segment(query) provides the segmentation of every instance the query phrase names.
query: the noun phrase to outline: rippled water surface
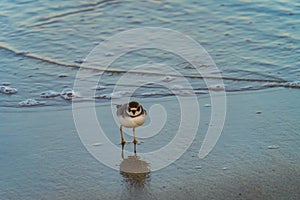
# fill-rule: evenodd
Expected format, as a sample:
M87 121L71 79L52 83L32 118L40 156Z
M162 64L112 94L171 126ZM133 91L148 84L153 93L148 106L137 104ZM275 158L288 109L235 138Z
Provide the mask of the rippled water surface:
M274 1L270 2L252 1L230 1L225 3L221 1L198 2L194 1L175 2L145 1L141 2L129 1L63 1L55 3L51 1L2 1L0 20L1 26L0 43L1 65L0 74L1 82L8 82L20 91L15 95L7 96L1 94L1 106L13 107L26 98L39 98L41 92L52 90L60 92L64 87L72 87L77 70L81 63L95 46L113 35L132 28L151 27L159 27L172 29L188 35L201 44L208 52L225 78L226 91L256 90L268 87L287 86L283 83L298 81L300 76L299 65L299 11L300 4L296 1ZM200 76L189 63L179 57L160 50L149 49L132 52L117 59L108 69L127 71L136 66L148 63L158 63L164 66L173 67L188 78L197 94L202 94L207 88L200 77L192 79L187 76ZM109 96L116 82L123 73L106 72L102 77L106 80L100 84L105 88L96 92L96 96ZM138 95L143 97L143 93L156 97L173 94L161 88L149 87L141 91ZM44 105L64 105L64 102L56 98ZM108 57L115 52L107 52ZM94 72L97 77L100 73Z

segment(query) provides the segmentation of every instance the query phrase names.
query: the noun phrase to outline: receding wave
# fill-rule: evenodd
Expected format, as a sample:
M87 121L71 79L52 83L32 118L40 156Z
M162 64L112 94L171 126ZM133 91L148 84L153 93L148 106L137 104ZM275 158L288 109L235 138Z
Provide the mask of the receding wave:
M156 72L142 71L137 70L133 71L122 70L118 69L108 68L103 68L96 66L89 66L77 64L65 63L48 57L40 56L40 55L28 52L20 51L4 43L0 43L0 48L4 49L13 53L17 56L20 56L25 58L38 60L44 62L59 66L77 68L82 68L99 71L103 72L116 73L128 73L146 75L168 76L175 77L181 77L180 75L172 74L168 74ZM288 81L272 76L264 75L260 74L260 76L266 77L264 78L248 78L230 77L225 75L219 76L214 76L188 75L184 75L184 77L194 79L218 79L235 81L254 82L263 82L284 83L288 82ZM259 74L256 72L252 72L257 74Z
M196 94L197 96L204 95L208 95L210 90L218 91L223 90L229 93L234 92L261 90L271 88L289 88L300 89L300 81L292 81L283 79L270 74L265 74L249 70L227 69L222 69L222 77L213 74L210 76L205 76L189 74L188 75L168 74L158 71L129 71L111 68L105 69L103 68L86 66L80 62L76 63L67 63L37 54L21 51L5 43L0 43L0 49L4 50L12 54L16 57L20 57L23 59L33 59L46 64L52 70L46 69L42 70L37 68L30 69L33 74L28 75L29 79L23 80L21 83L15 82L10 83L0 82L0 87L2 84L1 100L0 107L5 108L15 108L22 107L20 102L43 102L43 104L32 104L32 106L41 107L55 108L59 106L70 106L72 101L95 101L101 103L109 102L110 99L127 97L146 98L162 98L170 96L187 96ZM62 69L66 72L72 71L73 74L77 72L73 70L68 70L68 67L77 69L82 68L100 73L92 73L93 77L102 74L104 80L99 82L95 88L85 88L88 90L95 89L95 96L88 98L76 98L71 100L67 100L60 95L66 86L72 87L75 76L73 75L52 73ZM143 85L123 85L130 91L140 88L132 94L128 91L114 92L114 88L121 85L116 81L125 73L132 74L134 78L140 75L147 76L154 76L161 82ZM204 79L222 79L225 85L206 86ZM184 88L180 83L182 78L186 79L191 83L192 88ZM57 94L45 99L41 94L45 93ZM18 92L15 94L8 93L10 88L16 88ZM165 83L167 82L172 88L165 88L159 83ZM189 69L182 68L184 74ZM178 63L179 67L187 64ZM52 91L47 91L41 88L46 88ZM38 85L43 82L43 87ZM26 104L26 106L31 107L31 104ZM48 81L44 83L46 76ZM35 88L35 82L39 83Z

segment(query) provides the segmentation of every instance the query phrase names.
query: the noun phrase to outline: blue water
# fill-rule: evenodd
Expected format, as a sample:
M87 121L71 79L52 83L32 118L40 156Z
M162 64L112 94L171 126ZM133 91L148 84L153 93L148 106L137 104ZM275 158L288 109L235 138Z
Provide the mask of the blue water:
M147 1L143 2L125 1L107 1L83 2L65 1L57 3L50 1L37 2L31 1L2 1L0 11L1 32L0 37L1 69L0 74L1 82L10 82L12 87L16 87L20 92L12 97L5 97L1 94L2 101L1 106L14 106L26 98L38 98L40 93L46 90L53 90L60 91L65 87L72 87L77 70L80 65L77 61L84 60L91 50L98 44L117 33L128 29L144 27L161 27L179 31L191 37L202 45L210 55L222 73L222 77L228 77L224 81L227 92L253 89L265 89L269 80L282 83L298 81L300 76L299 65L299 10L299 3L292 1L283 2L279 1L266 2L254 1L232 1L224 3L220 1L202 2L195 1L177 2L169 2ZM134 52L119 59L112 64L110 68L120 70L128 70L137 65L152 62L160 63L173 67L183 74L198 75L184 60L160 51L150 50L146 50L138 52ZM108 82L114 84L120 75L108 73ZM112 93L112 86L106 85L106 90L101 91L100 95ZM161 92L152 91L153 96L161 96ZM46 105L64 105L53 101ZM188 80L197 85L201 80ZM68 75L64 78L58 78L59 75ZM205 84L197 89L205 89Z
M90 188L90 197L87 192L76 198L97 198L99 190L103 194L112 195L111 191L98 189L104 185L108 188L111 183L113 189L118 190L121 178L109 179L109 184L78 176L78 169L86 167L85 176L100 179L103 174L114 176L114 172L106 168L102 169L84 149L77 138L72 137L76 134L70 113L66 113L48 124L39 119L39 115L48 115L41 111L53 112L70 110L71 103L59 97L44 99L40 98L40 93L48 90L61 91L65 88L72 88L81 61L85 59L94 47L117 33L134 28L151 27L169 28L186 34L201 44L210 55L221 72L228 94L254 90L270 90L275 87L286 87L298 90L300 77L300 3L296 0L288 0L260 1L256 0L206 1L159 1L155 0L139 1L128 0L122 1L113 0L93 1L66 1L2 0L0 8L0 85L7 82L11 87L19 89L17 93L9 95L0 93L1 125L0 141L5 141L0 148L0 170L7 172L1 176L0 199L22 199L40 198L53 199L75 198L77 193L89 191L84 185L100 185ZM122 75L122 71L131 70L133 66L149 63L160 63L166 66L170 66L184 74L198 96L206 96L208 90L202 78L195 72L189 63L177 56L159 50L147 49L125 55L114 62L103 75L102 89L96 91L96 101L100 106L107 105L116 82ZM135 96L150 103L152 98L162 101L173 93L158 85L148 85L136 91ZM18 107L18 103L29 98L47 102L43 105L32 109ZM72 163L66 164L60 157L79 146L73 154ZM41 154L32 152L29 141L33 139L40 145L34 149L45 150ZM92 162L91 166L76 165L77 161L82 163L82 157L87 157L85 162ZM72 134L61 135L66 129L72 129ZM166 77L163 72L159 75L163 81ZM95 77L103 72L95 70ZM64 120L65 124L55 125ZM51 136L45 133L57 133ZM12 143L17 146L11 148ZM13 156L17 160L10 160ZM47 131L42 130L47 126ZM39 166L41 170L35 169ZM51 140L48 144L47 139ZM11 170L10 165L14 166Z

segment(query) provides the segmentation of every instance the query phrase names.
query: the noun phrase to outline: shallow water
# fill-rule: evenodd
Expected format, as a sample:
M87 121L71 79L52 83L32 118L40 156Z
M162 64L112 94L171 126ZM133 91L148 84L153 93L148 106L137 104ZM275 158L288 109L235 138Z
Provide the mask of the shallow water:
M277 122L273 129L271 123L267 129L262 122L267 123L267 119L258 119L259 115L251 116L253 107L249 108L239 105L241 101L234 99L234 93L243 99L244 92L256 91L269 92L277 91L289 95L289 88L296 99L300 84L300 25L300 4L296 0L280 1L217 1L130 1L63 1L59 2L22 0L18 1L2 0L0 8L0 85L4 84L19 90L14 94L0 93L0 161L1 180L0 199L83 199L136 198L157 199L161 197L174 197L175 191L196 196L197 190L202 192L202 197L217 197L234 192L236 179L241 180L241 190L247 194L247 177L251 177L251 185L257 184L257 176L265 185L251 189L267 199L274 195L262 191L272 192L272 184L277 186L281 175L291 178L290 183L299 184L291 174L299 174L299 155L296 151L299 145L297 100L282 98L279 108L294 113L281 116L280 109L267 114ZM119 141L118 125L111 119L110 103L112 98L126 97L127 92L113 93L118 81L128 70L132 70L136 66L148 65L149 70L135 71L131 74L133 79L148 79L154 75L156 82L139 87L133 94L133 98L143 102L148 109L153 103L162 103L171 117L164 128L165 132L159 135L159 141L155 136L137 147L139 153L155 150L167 144L174 134L179 117L176 113L176 96L188 96L192 93L196 94L201 109L206 109L204 117L201 113L201 127L195 141L186 154L174 164L157 173L140 177L143 187L135 187L129 176L120 174L96 161L86 150L80 141L75 128L71 108L72 102L58 96L51 98L41 98L40 93L51 90L59 93L66 88L72 88L77 73L83 61L96 46L116 34L129 29L143 27L162 27L178 31L189 36L201 44L213 59L223 78L226 92L232 99L227 109L232 112L233 119L227 119L227 137L224 137L215 154L205 161L198 160L199 141L202 141L209 122L210 112L208 95L209 89L203 78L190 63L177 55L157 49L147 49L131 52L115 60L106 71L90 69L90 76L101 77L98 88L90 101L95 101L97 114L107 131L118 133L108 136L116 145ZM182 77L164 73L167 66L175 69L191 84L192 88L182 88ZM46 103L35 107L20 107L18 103L27 99L35 99ZM263 110L274 99L264 99L253 112ZM248 129L247 139L240 135L245 124ZM243 108L250 116L246 119L239 117ZM272 145L278 145L280 149L264 149ZM113 56L115 52L106 52L105 57ZM125 85L129 90L139 85ZM275 101L267 108L278 107ZM134 146L128 145L127 150L132 151ZM173 90L162 86L167 83ZM228 182L232 183L232 187L225 187ZM230 146L232 139L237 146ZM214 191L218 191L215 196L210 196ZM243 154L235 157L237 151ZM231 200L240 196L236 196L230 196ZM250 174L243 176L248 169ZM258 97L252 100L260 102ZM149 68L154 63L156 68ZM234 124L242 119L241 124ZM210 74L210 79L216 74ZM261 162L256 165L256 159ZM199 188L193 187L199 184Z

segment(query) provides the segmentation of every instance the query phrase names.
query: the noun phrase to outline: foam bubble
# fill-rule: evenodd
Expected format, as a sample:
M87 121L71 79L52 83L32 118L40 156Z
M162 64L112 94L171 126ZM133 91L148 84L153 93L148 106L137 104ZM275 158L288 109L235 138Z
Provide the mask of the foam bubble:
M13 94L17 93L17 89L16 88L12 88L8 86L3 86L5 85L1 86L0 87L0 92L6 94Z
M71 99L76 98L80 96L76 93L75 92L75 91L70 88L65 88L65 90L64 88L60 94L61 97L66 100L73 100Z
M23 107L36 106L45 104L46 103L42 101L38 101L34 99L26 99L26 100L19 102L18 105Z
M61 94L59 92L55 92L55 91L50 90L48 91L42 92L40 95L40 97L44 98L48 98L55 97L59 96Z

